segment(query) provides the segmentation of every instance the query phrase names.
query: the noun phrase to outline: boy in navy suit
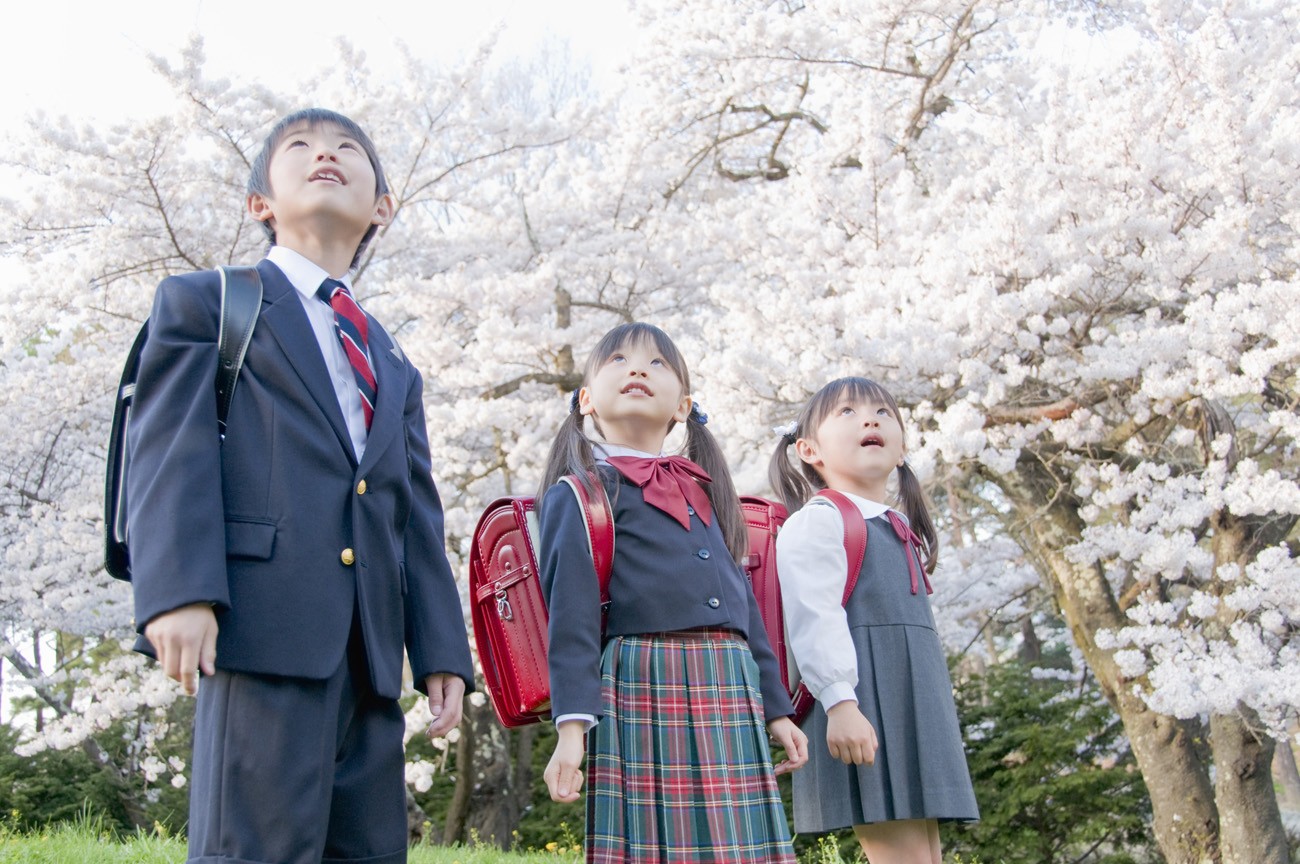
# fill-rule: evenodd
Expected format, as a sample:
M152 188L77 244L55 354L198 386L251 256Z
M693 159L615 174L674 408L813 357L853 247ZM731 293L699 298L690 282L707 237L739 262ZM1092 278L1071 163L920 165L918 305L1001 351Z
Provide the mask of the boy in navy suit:
M352 861L382 864L407 860L401 691L404 647L416 686L428 695L434 737L456 727L472 670L459 593L445 555L441 502L432 480L420 375L387 333L352 298L350 272L375 232L393 217L394 208L374 146L354 121L333 112L312 108L283 118L271 131L251 171L246 207L274 244L258 267L264 290L261 311L232 402L225 437L219 437L214 393L220 301L219 276L214 270L169 277L158 287L137 383L131 432L130 541L137 621L167 674L197 695L189 831L189 861L241 863Z

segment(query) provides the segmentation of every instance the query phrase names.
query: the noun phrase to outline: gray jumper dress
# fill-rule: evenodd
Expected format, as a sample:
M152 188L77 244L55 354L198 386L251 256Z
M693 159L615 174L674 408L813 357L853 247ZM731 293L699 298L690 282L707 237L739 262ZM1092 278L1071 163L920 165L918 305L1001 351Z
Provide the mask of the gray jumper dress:
M830 831L855 825L906 819L935 819L941 821L975 821L980 817L967 766L945 656L938 637L924 582L913 595L906 548L884 514L867 520L868 546L861 574L845 609L857 657L859 680L856 691L860 709L873 726L880 742L874 765L848 765L831 756L826 744L827 716L819 702L801 727L809 738L809 763L792 774L795 830L800 833Z

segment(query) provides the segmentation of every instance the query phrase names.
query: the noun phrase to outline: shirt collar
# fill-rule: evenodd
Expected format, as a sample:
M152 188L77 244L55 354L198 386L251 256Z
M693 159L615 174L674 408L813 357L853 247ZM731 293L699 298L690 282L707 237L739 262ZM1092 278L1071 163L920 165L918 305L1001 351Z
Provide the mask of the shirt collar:
M609 457L616 457L627 456L645 458L657 458L666 454L652 454L621 445L612 444L603 442L592 442L594 456L598 462L606 462Z
M292 249L276 245L267 252L266 259L275 264L285 275L293 286L304 298L315 299L318 288L329 275L326 271L314 262ZM352 290L350 271L340 281Z
M852 493L845 492L843 493L859 510L865 519L869 519L874 518L888 512L891 508L887 505L880 503Z

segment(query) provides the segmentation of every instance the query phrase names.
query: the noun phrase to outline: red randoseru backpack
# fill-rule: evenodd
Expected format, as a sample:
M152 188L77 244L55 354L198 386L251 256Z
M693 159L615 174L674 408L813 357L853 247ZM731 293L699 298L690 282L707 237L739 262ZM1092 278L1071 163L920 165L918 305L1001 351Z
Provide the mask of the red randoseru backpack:
M789 514L783 505L757 496L741 496L741 505L747 529L749 553L742 563L751 583L769 641L777 658L782 679L791 695L795 710L794 721L801 725L816 701L808 690L799 680L787 645L780 586L778 579L775 542L778 531ZM842 603L846 605L859 577L867 546L866 524L858 508L843 494L829 489L823 489L813 498L820 497L832 503L840 511L844 524L844 541L847 557L847 577Z
M509 729L549 719L551 710L547 653L549 619L535 553L538 525L532 496L501 497L490 504L481 517L472 538L470 566L471 619L488 695L500 722ZM589 547L598 579L602 609L607 609L614 551L614 527L609 501L597 479L598 496L592 498L575 476L561 478L572 489L579 502L588 530Z

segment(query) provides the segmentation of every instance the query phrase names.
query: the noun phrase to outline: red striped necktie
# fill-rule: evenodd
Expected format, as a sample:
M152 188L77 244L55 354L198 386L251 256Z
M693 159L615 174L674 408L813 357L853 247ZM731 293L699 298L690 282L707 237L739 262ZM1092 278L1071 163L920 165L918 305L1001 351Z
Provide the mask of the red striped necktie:
M346 285L339 281L327 277L318 289L317 296L331 307L335 314L336 333L352 367L360 395L366 430L369 431L372 423L377 389L377 382L369 359L368 342L368 320L354 299Z

